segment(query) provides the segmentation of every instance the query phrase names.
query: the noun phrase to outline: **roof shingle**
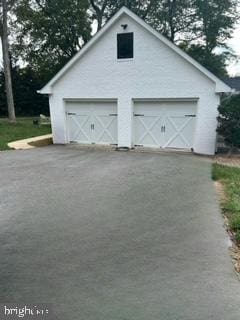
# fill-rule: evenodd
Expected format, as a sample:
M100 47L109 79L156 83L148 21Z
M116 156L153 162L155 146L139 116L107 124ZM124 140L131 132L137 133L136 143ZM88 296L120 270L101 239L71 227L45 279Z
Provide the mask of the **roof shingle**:
M225 80L223 81L231 87L231 88L235 89L235 90L240 92L240 76L236 77L232 77L223 79Z

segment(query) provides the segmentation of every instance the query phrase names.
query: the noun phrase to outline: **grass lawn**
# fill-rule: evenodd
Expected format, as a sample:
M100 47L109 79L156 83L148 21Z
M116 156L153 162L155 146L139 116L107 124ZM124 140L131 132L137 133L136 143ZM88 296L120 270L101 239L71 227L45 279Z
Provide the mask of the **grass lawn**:
M213 180L221 182L224 188L225 193L225 197L222 201L222 208L224 213L229 220L229 226L232 232L234 233L236 242L240 245L240 168L224 166L225 165L214 164L213 167L212 176Z
M36 125L33 125L33 118L18 118L16 124L9 123L7 119L0 118L0 150L5 150L9 149L7 145L8 142L11 142L17 140L43 135L51 133L51 126L49 125L44 125L40 126Z

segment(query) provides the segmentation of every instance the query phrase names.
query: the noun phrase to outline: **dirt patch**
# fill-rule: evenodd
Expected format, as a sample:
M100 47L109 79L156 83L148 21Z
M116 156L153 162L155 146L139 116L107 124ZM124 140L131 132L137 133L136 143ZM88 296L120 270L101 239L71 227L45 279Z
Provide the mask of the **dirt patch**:
M224 191L224 187L222 183L218 181L216 181L214 182L215 186L215 187L219 196L221 204L224 200L226 200L226 195Z
M53 142L52 138L46 138L41 140L30 142L29 145L36 147L40 147L47 146L53 144Z
M225 165L233 167L240 167L240 156L238 153L237 155L233 155L229 156L225 155L218 155L213 158L214 162L218 164Z
M238 247L234 244L230 249L231 256L234 266L236 272L240 275L240 248Z

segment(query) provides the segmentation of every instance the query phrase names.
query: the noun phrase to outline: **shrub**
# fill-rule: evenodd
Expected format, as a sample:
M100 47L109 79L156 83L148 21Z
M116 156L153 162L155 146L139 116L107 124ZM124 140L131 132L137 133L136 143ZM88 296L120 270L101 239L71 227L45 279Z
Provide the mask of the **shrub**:
M42 113L49 116L48 97L38 94L37 91L43 86L43 82L39 78L30 68L26 67L21 69L17 68L12 69L13 90L15 106L16 116L38 116ZM5 84L4 75L2 71L0 71L0 117L7 116L7 104L5 90Z
M235 95L229 98L225 98L219 107L219 115L218 119L219 125L217 132L224 137L226 144L230 146L232 150L232 148L237 147L235 148L240 148L240 95Z

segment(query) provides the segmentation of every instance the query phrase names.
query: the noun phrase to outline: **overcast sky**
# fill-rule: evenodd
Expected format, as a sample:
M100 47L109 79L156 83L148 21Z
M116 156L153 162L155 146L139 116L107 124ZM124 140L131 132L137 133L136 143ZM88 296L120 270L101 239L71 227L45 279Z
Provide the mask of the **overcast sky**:
M240 77L240 22L236 27L235 32L234 30L233 37L228 41L228 45L234 50L235 54L239 57L239 61L237 62L231 63L227 69L230 76L234 76L239 75ZM2 65L2 58L1 45L0 48L0 65Z

